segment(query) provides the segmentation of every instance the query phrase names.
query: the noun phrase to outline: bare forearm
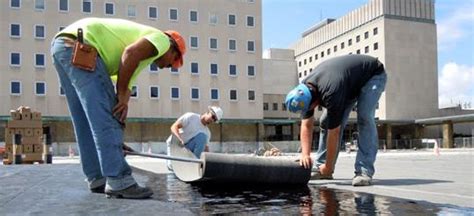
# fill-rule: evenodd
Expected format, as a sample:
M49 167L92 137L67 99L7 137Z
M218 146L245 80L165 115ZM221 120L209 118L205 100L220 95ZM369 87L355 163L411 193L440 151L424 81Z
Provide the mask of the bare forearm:
M305 155L310 155L311 151L312 142L313 138L313 121L314 121L311 117L311 119L304 120L302 121L301 134L300 132L301 142L302 154Z
M134 71L138 66L138 61L132 57L131 58L132 53L125 51L123 55L122 56L118 77L117 86L117 92L120 93L125 92L128 88L129 83Z
M339 142L339 139L340 127L339 127L332 129L328 130L327 151L326 166L333 168L334 163L336 158L337 150L337 146Z

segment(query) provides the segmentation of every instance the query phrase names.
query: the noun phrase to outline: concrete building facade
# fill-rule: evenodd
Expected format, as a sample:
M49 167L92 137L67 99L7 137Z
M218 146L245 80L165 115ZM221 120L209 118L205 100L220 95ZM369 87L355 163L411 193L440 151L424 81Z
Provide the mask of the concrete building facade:
M50 59L50 44L53 37L60 29L77 20L86 17L121 18L152 26L162 30L173 29L179 31L187 41L187 52L184 59L184 66L178 70L161 69L151 66L143 71L137 79L129 106L127 134L140 140L164 140L169 132L169 126L176 118L186 112L205 112L208 105L219 105L224 111L224 126L213 127L213 140L222 141L224 136L229 140L239 140L243 136L231 135L221 135L222 127L238 127L244 130L254 131L263 117L262 58L262 5L260 0L229 0L223 1L201 0L127 0L7 0L1 2L0 11L1 29L0 42L0 70L2 74L0 78L0 101L0 116L4 122L8 118L10 110L25 105L43 113L44 119L60 134L57 139L73 136L65 97L60 87L56 72ZM250 136L252 141L258 140L254 132ZM136 128L150 128L141 132ZM151 134L143 135L146 131Z

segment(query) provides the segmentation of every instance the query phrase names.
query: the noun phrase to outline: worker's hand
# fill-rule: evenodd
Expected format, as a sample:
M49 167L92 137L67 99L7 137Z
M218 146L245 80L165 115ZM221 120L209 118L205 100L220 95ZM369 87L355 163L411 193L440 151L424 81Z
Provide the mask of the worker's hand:
M117 93L117 97L118 101L114 108L113 109L113 114L120 122L124 123L128 113L128 104L130 97L131 93L129 89L128 88L125 92L121 92Z
M327 176L332 175L333 171L333 168L325 164L321 164L318 168L320 173L322 174L320 175L324 175Z
M302 166L307 169L311 169L312 167L312 159L310 155L305 155L301 154L300 159L300 166Z
M209 146L207 145L205 145L204 152L209 152Z

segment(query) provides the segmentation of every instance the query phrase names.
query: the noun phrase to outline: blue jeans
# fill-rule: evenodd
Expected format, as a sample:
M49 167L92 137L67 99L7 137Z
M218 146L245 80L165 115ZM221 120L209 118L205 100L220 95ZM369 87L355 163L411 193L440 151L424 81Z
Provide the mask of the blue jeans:
M131 175L132 171L125 159L122 151L123 135L123 130L119 122L113 117L112 110L117 101L113 85L102 59L98 57L95 71L91 72L85 71L75 67L71 63L72 47L60 37L53 40L51 50L52 59L58 74L61 85L65 93L75 132L76 139L79 149L81 162L83 171L89 181L89 185L106 177L106 186L112 190L119 190L124 189L136 183L134 179Z
M186 148L193 152L194 155L198 158L200 158L201 153L203 152L207 143L207 139L208 139L207 135L204 133L199 133L191 139L185 144Z
M337 159L339 150L339 146L341 146L344 127L346 126L349 115L356 102L357 102L357 122L359 134L358 141L358 150L355 163L355 174L364 174L372 177L375 172L374 165L378 148L378 136L375 121L375 112L379 98L384 90L387 79L386 72L374 76L363 86L357 99L352 102L347 104L344 110L343 119L342 118L339 140L337 144L336 158L335 163ZM325 163L327 150L327 130L321 128L320 134L319 147L316 155L315 164L316 168ZM320 119L320 126L322 122L327 120L326 115L326 111L325 109Z

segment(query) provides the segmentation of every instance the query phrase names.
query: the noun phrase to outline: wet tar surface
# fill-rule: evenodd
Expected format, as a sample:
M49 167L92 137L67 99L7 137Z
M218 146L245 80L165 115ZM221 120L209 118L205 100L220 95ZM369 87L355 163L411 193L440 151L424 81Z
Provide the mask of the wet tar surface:
M312 214L335 215L381 215L468 215L474 213L474 209L448 205L442 205L421 201L409 200L356 192L331 189L325 187L306 185L294 186L272 185L254 185L238 183L230 183L224 184L218 183L190 184L182 182L172 174L155 174L135 168L134 172L137 178L142 178L141 181L154 190L153 199L162 201L175 202L182 204L194 214L277 214L290 215L297 214L308 215Z

